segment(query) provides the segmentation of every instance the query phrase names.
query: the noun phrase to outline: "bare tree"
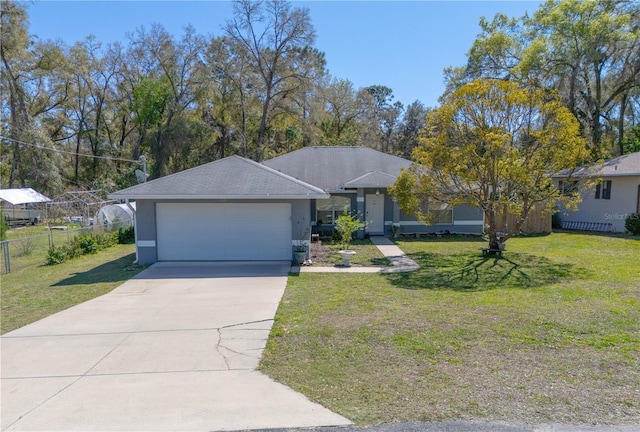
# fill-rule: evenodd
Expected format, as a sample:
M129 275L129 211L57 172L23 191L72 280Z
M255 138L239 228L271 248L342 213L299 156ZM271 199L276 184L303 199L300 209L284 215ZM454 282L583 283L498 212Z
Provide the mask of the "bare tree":
M238 0L234 2L234 15L232 20L228 21L225 30L230 41L244 47L252 73L259 76L261 87L257 90L261 91L262 109L255 147L254 159L262 161L267 143L267 136L270 118L274 108L307 79L300 69L293 67L301 52L314 43L315 34L307 8L293 8L289 2L274 0L262 1Z

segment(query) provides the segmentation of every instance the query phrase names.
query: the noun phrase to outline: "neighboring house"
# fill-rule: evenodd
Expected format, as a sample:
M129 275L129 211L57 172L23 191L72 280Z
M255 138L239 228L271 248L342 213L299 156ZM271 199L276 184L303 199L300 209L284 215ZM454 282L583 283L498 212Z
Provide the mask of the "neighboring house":
M620 232L625 232L625 218L632 213L640 212L640 152L630 154L624 155L608 160L604 164L578 168L572 175L572 179L568 179L566 173L560 173L554 177L558 182L560 189L566 191L579 190L583 199L579 205L577 211L570 211L560 215L564 228ZM584 183L585 179L596 180L594 187L586 189L579 187Z
M427 226L403 214L387 192L387 187L393 184L401 169L411 166L410 161L363 147L307 147L260 164L238 156L232 156L113 193L110 198L136 202L136 250L139 263L163 261L291 260L292 245L309 241L311 228L316 231L333 229L333 222L345 210L360 214L370 224L358 236L388 234L396 222L404 232L444 232L483 233L483 214L478 208L466 206L438 210L436 225Z

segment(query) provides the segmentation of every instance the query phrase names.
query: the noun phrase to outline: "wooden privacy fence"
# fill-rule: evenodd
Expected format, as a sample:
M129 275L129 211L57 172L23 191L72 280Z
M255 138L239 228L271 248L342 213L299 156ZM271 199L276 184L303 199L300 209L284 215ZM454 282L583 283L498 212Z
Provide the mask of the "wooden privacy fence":
M550 213L544 214L541 209L536 209L530 212L527 219L521 228L521 232L525 234L531 234L548 233L552 232L552 217ZM514 226L517 220L515 216L511 215L507 215L507 222L508 226Z

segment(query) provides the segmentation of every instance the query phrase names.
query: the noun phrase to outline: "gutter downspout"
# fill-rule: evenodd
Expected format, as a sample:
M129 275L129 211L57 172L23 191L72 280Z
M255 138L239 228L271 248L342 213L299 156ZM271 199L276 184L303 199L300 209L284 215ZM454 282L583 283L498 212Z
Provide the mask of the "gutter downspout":
M134 264L138 264L138 240L137 219L137 214L136 210L130 203L128 197L125 201L125 202L127 206L132 212L134 216L133 218L134 236L135 246L136 244L135 251L136 257L133 263Z

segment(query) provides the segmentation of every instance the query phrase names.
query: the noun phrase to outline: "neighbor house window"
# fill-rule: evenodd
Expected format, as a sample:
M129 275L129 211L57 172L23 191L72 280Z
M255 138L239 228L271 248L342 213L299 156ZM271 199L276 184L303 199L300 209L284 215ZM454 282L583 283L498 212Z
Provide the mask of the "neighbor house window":
M337 196L333 196L329 199L320 199L316 200L316 220L318 224L333 224L336 219L346 210L349 212L351 211L351 199L347 197Z
M605 199L609 200L611 196L611 190L612 182L611 180L607 180L601 182L596 185L596 188L595 199Z
M561 194L566 196L571 195L575 195L578 191L578 182L576 181L559 181L558 189L559 189Z

